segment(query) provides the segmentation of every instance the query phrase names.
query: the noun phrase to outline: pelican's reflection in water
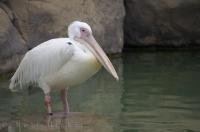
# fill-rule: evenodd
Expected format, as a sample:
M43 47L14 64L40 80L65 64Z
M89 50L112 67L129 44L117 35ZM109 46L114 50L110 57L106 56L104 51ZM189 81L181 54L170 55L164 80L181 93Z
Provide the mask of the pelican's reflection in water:
M70 117L62 116L62 114L60 113L56 113L52 116L39 117L32 115L34 116L25 117L22 119L18 121L13 121L4 126L4 128L2 128L0 132L114 132L113 130L111 121L108 120L100 116L96 115L92 115L81 113L71 113Z

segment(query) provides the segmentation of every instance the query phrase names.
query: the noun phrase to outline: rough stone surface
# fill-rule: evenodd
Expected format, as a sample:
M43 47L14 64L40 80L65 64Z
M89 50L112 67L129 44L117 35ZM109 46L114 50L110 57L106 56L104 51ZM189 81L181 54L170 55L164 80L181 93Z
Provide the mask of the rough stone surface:
M125 20L125 38L126 46L150 46L154 45L163 46L181 46L200 45L200 0L125 0L126 15Z
M6 13L1 7L0 9L0 17L1 15L0 22L0 73L8 71L12 69L16 68L16 64L18 61L21 55L23 55L26 50L26 46L25 43L21 37L19 33L13 25L9 18L9 17Z
M74 1L66 0L0 0L0 66L0 73L9 71L16 68L17 64L20 60L20 56L24 54L28 50L43 42L53 38L63 37L67 37L67 25L75 20L84 21L90 24L93 30L93 34L102 46L106 52L110 53L114 53L121 52L123 47L123 18L125 14L123 3L123 0L109 0L111 1L103 0L72 0Z
M30 1L24 0L10 0L9 2L12 9L14 11L24 38L27 42L30 49L40 43L52 38L61 37L65 37L67 30L67 26L71 22L75 20L85 21L90 24L97 39L102 46L107 52L112 53L121 52L123 47L123 23L124 11L123 0L108 0L110 1L104 0L72 0L74 1L66 0L28 0Z

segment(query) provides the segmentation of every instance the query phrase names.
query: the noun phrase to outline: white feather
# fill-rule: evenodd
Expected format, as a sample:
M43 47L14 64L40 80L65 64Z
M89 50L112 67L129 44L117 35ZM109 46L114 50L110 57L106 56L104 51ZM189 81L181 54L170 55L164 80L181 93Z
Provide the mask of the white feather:
M74 43L72 42L74 41L68 38L58 38L56 39L52 39L41 44L26 53L19 66L15 73L11 79L11 82L9 88L14 91L14 88L19 85L21 88L25 85L31 83L37 83L42 76L46 76L53 73L58 71L72 56L73 54L73 46L68 44L68 42Z

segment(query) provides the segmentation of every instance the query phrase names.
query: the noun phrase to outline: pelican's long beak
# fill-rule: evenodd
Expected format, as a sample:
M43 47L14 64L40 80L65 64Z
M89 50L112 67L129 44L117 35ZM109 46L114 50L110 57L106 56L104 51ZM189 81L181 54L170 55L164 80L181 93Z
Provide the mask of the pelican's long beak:
M81 41L83 39L76 40L82 43L88 47L88 48L94 55L98 60L110 74L112 74L113 77L117 80L119 80L118 76L115 69L112 64L111 62L103 50L99 45L98 43L93 36L94 35L90 35L89 37L84 38L85 42L85 43Z

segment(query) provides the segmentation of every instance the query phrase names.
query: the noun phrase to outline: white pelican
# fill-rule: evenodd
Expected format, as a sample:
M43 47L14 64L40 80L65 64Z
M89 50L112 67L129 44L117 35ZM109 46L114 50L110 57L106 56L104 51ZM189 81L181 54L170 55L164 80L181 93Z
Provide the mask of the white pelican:
M61 99L63 104L64 111L66 115L69 111L67 99L67 88L85 81L97 72L100 68L102 64L106 70L114 76L118 81L118 76L112 64L102 49L92 35L92 31L90 26L86 23L78 21L73 21L68 27L68 34L69 38L58 38L49 40L37 46L31 50L26 53L19 66L12 78L9 88L13 91L15 90L17 86L23 87L33 83L41 87L45 95L44 99L47 110L49 115L52 115L50 91L53 89L59 89L61 94Z

